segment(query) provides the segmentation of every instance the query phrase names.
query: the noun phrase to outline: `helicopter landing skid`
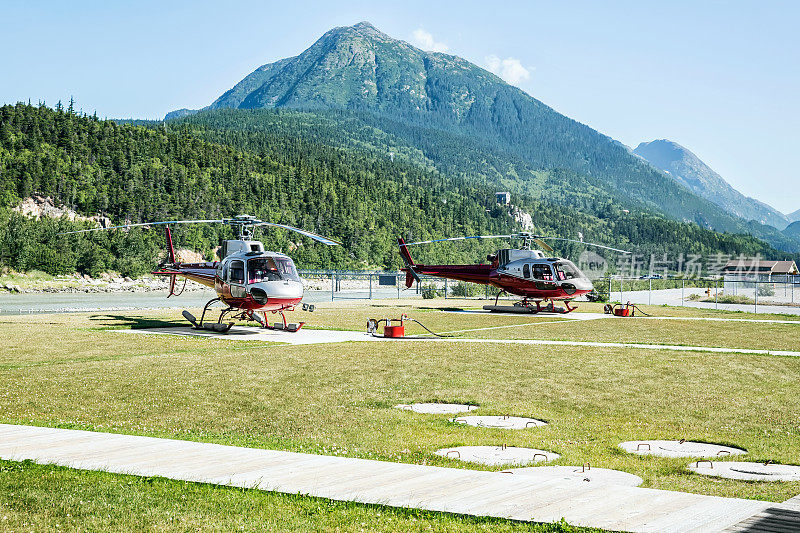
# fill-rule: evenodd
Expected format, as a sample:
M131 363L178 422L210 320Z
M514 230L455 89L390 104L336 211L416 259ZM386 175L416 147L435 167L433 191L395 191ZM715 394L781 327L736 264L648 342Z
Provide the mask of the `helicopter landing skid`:
M222 320L227 312L231 311L231 307L221 311L218 321L214 323L204 322L206 313L212 304L220 300L220 298L216 298L209 301L204 307L203 312L199 321L188 311L184 310L182 314L192 325L195 329L199 329L211 331L218 333L226 333L231 329L234 324L234 322L223 323Z
M217 322L214 323L204 322L205 316L210 306L214 303L221 300L216 298L209 301L205 306L199 322L189 311L184 310L182 314L192 325L196 329L201 329L221 333L227 333L233 326L237 320L251 320L257 322L262 328L277 331L284 331L292 333L297 332L304 326L305 322L296 323L288 323L283 310L275 311L280 313L282 321L269 324L266 316L266 312L259 312L251 310L243 310L233 307L227 307L221 311ZM227 323L222 321L228 315Z
M513 306L486 305L482 308L491 312L502 312L524 314L534 314L542 312L562 314L566 314L573 311L578 307L571 307L568 300L564 300L564 307L558 307L551 301L546 305L542 305L542 301L536 301L532 302L527 300L523 300L518 302L515 302Z
M292 333L299 331L304 326L305 322L293 323L288 323L284 313L281 309L279 312L283 322L274 322L271 326L266 317L266 312L263 313L263 318L254 312L251 312L247 317L259 323L262 328L277 331L284 331Z

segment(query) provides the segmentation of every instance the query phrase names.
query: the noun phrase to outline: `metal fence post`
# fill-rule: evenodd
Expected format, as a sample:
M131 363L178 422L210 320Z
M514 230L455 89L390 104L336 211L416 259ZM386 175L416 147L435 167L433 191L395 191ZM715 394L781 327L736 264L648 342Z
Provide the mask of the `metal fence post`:
M373 275L374 274L370 273L368 274L369 278L369 299L371 300L373 297Z
M336 277L336 276L335 272L331 272L331 301L334 301L335 299Z
M448 280L449 279L445 278L444 285L444 299L447 299L448 297Z
M397 300L398 299L400 298L400 284L401 276L398 272L396 275Z
M757 277L754 281L754 313L758 314L757 313L758 301L758 286L759 280L758 282Z
M652 277L649 281L649 286L648 301L648 305L651 305L652 295Z
M719 310L718 309L718 280L715 279L715 309Z
M685 295L685 279L682 278L682 282L681 301L681 306L685 306L684 293Z

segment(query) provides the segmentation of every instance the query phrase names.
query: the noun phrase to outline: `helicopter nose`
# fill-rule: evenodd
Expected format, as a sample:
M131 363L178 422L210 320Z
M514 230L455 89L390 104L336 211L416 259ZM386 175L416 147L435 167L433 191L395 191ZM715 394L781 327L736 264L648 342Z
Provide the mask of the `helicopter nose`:
M267 293L264 289L257 287L253 287L250 291L251 296L255 302L259 304L263 304L267 303L268 299Z

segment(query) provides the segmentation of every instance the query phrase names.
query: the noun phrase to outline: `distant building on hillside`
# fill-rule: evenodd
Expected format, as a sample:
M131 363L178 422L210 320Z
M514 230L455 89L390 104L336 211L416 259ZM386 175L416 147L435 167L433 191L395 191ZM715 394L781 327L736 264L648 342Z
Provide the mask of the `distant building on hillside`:
M737 259L728 261L722 270L726 279L742 279L764 281L786 281L788 276L794 276L798 275L798 267L794 261L772 261L756 259Z
M743 294L752 297L754 291L760 296L774 295L776 289L783 287L784 294L791 287L792 299L794 299L794 285L800 283L797 264L793 261L771 261L756 259L737 259L728 261L722 270L723 274L723 293L732 295Z
M496 192L495 194L496 198L496 202L501 205L509 205L511 200L511 196L510 192Z

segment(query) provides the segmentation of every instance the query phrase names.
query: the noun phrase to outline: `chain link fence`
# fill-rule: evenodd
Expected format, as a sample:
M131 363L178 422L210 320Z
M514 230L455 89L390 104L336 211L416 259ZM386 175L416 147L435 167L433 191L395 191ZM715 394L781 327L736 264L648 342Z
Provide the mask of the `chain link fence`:
M740 278L731 277L715 278L671 278L651 277L633 278L609 277L593 280L596 292L601 300L654 305L673 305L757 312L768 312L800 314L800 276L789 276L769 278L760 277Z
M692 278L664 278L657 276L630 278L610 276L593 280L596 298L601 301L631 302L638 304L684 306L744 311L800 314L800 276L783 276L772 279ZM330 295L330 301L343 300L404 298L417 297L426 299L443 298L494 300L501 291L496 287L456 281L421 275L421 282L405 289L405 273L385 271L302 270L298 273L303 279L307 290ZM513 301L520 298L503 293L501 301Z

